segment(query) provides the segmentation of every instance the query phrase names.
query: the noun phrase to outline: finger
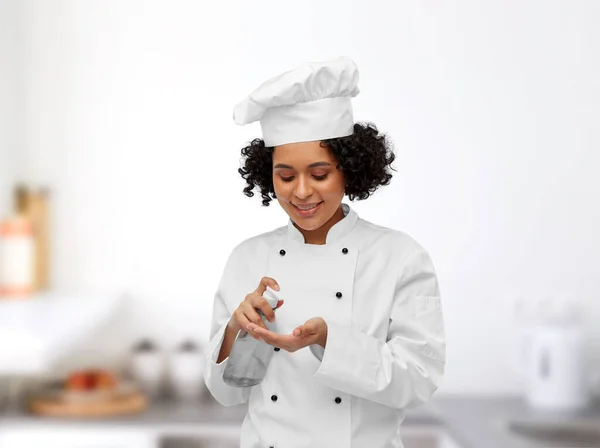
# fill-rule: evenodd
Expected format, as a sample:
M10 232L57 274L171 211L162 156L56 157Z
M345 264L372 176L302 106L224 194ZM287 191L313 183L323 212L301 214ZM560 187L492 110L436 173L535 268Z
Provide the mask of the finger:
M260 310L267 318L268 322L273 322L275 319L275 314L273 309L267 301L263 297L259 297L254 306L256 308L260 309Z
M255 336L260 338L269 345L278 346L274 336L277 335L269 331L250 322L247 327L247 331L251 334Z
M257 334L261 336L266 340L272 340L273 338L271 332L268 330L250 323L247 328L254 333Z
M262 296L262 295L266 290L267 285L276 291L279 291L279 286L277 282L272 278L268 277L263 277L260 282L258 288L256 289L256 293L257 293Z
M311 323L307 323L305 324L295 328L292 333L294 337L306 337L314 334L317 333L317 328L315 324Z
M267 342L264 337L259 334L255 331L255 329L260 328L255 325L256 324L249 323L245 329L252 337L258 340Z
M249 321L242 311L239 309L235 311L233 316L236 322L240 328L245 329L249 322Z
M263 338L264 341L271 345L281 347L281 335L264 328L260 327L252 326L251 323L249 327L253 330L253 332Z
M277 306L274 308L277 309L279 308L283 305L284 301L285 300L278 300Z
M250 323L251 325L251 323L245 315L239 310L237 310L234 314L236 321L239 325L241 330L243 330L249 333L252 337L256 339L261 340L260 337L255 334L248 332L247 328Z
M248 325L248 323L252 323L258 326L266 329L265 324L261 317L255 309L249 304L246 306L244 306L242 311L248 322L247 322L244 328Z
M249 324L242 328L251 336L251 337L255 339L260 341L263 340L261 336L255 332L250 330L250 326L255 325L250 322Z
M255 327L255 332L261 336L265 342L272 346L281 348L289 352L294 352L308 345L308 341L305 340L299 341L290 335L283 335L267 330L261 328Z

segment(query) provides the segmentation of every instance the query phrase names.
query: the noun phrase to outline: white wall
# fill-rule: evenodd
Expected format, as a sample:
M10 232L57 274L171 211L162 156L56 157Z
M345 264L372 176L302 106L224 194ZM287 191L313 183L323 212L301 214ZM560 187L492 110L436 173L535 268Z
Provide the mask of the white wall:
M0 217L4 218L12 209L13 204L12 195L12 190L16 175L17 152L16 152L18 133L17 128L18 122L17 118L19 103L17 99L19 64L19 23L20 13L18 3L13 0L0 0Z
M24 140L25 177L32 182L51 184L54 192L54 284L57 290L132 295L132 307L81 356L115 356L132 337L150 333L169 346L185 335L207 336L213 294L228 252L243 239L286 223L286 218L276 205L267 209L241 194L243 183L237 173L240 147L259 132L259 127L236 128L231 121L232 107L260 82L303 61L349 54L361 67L361 94L355 101L356 119L373 121L394 139L398 156L394 183L355 208L367 220L409 232L429 250L438 269L444 298L449 360L443 392L494 393L518 391L520 379L512 364L513 321L511 305L517 296L574 294L591 304L597 292L600 213L596 203L600 190L597 121L600 96L598 51L600 10L594 1L414 2L308 1L293 9L288 2L203 2L26 0L25 7L29 52ZM598 327L600 310L596 308L589 318Z

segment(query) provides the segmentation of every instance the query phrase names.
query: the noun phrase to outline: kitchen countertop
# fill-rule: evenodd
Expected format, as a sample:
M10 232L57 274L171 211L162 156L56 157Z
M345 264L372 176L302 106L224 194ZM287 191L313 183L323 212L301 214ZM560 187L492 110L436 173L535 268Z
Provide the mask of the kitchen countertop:
M548 424L569 422L574 419L590 428L600 428L600 403L585 411L575 414L552 412L533 411L518 397L489 397L485 398L458 396L440 396L423 406L408 411L402 427L421 425L439 427L446 432L463 448L527 448L547 446L542 444L536 445L510 432L507 425L512 421ZM197 404L184 404L166 401L157 402L142 414L109 418L77 420L78 428L90 425L94 427L102 426L136 428L164 433L188 433L229 431L240 426L245 414L246 406L222 407L210 397ZM75 420L32 416L21 410L12 408L0 413L0 430L4 427L13 430L43 426L72 425Z
M600 402L597 402L587 410L576 412L556 412L533 410L519 397L488 397L484 398L468 397L452 397L446 396L432 401L436 414L443 423L449 434L464 448L532 448L556 446L566 447L575 445L559 444L557 440L550 444L536 443L511 432L508 427L511 422L524 423L551 428L557 428L562 425L575 425L589 429L600 430ZM600 445L577 445L581 447L600 447Z
M41 417L29 414L25 409L10 408L0 413L0 429L4 424L12 428L33 425L70 425L76 421L78 426L94 425L92 426L104 425L113 427L118 426L136 427L157 426L177 427L190 426L240 426L245 416L247 405L224 407L218 404L211 396L201 402L195 403L183 403L167 400L155 402L144 413L103 418L89 418L81 419L46 417ZM417 409L410 411L405 420L405 424L440 424L427 404Z

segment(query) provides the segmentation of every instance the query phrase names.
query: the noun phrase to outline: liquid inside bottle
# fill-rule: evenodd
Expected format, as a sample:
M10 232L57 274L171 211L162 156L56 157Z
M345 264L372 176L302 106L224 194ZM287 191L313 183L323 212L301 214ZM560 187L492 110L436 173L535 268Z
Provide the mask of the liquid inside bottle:
M223 374L223 379L226 384L236 387L250 387L261 383L265 376L269 364L274 352L273 346L261 341L255 339L244 330L240 330L233 344L225 370ZM263 295L274 309L276 307L278 300L270 288ZM268 329L270 325L267 319L261 311L257 310Z

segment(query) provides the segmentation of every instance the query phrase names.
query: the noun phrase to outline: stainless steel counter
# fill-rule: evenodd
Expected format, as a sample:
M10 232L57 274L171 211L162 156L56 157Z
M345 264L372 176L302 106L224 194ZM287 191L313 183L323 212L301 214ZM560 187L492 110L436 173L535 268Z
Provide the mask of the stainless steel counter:
M409 410L402 429L427 428L436 428L450 436L460 448L525 448L561 446L600 447L595 441L595 430L600 435L600 404L586 411L575 413L542 412L530 410L519 397L496 397L484 398L440 396L418 409ZM232 434L238 430L247 410L245 405L225 408L208 398L201 403L187 404L165 401L156 403L142 414L115 418L78 420L54 418L41 418L30 415L22 410L11 408L0 415L0 427L25 430L47 426L65 428L74 425L78 428L86 427L99 428L128 428L154 432L160 434ZM531 431L538 437L530 438L518 434L517 429ZM522 426L511 431L510 424ZM435 448L443 444L427 445Z
M484 398L462 397L444 397L434 401L435 412L443 422L449 433L464 448L526 448L549 447L600 447L600 403L596 403L589 409L578 412L547 412L532 410L520 397L496 397Z
M77 425L140 426L175 426L198 425L240 426L246 413L246 405L241 405L229 407L223 407L210 397L198 403L183 403L168 400L156 402L150 406L148 410L142 413L128 416L122 416L103 418L90 418L82 419L39 417L30 414L22 409L10 408L0 414L0 425L17 425L21 426L45 424L50 425L72 425L75 421ZM440 424L431 411L428 405L409 411L405 423L410 424Z

